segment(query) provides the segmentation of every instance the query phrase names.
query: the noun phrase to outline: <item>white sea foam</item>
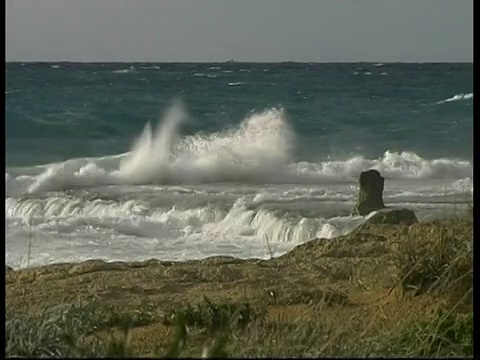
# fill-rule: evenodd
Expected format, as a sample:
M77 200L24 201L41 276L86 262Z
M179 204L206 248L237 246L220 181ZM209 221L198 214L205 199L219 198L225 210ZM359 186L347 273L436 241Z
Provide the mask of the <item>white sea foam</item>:
M112 73L121 74L128 73L132 73L136 72L136 70L134 66L130 66L129 68L125 69L123 69L113 70Z
M292 209L282 210L251 202L245 196L229 203L215 202L213 197L202 205L191 203L187 206L168 205L164 198L155 201L158 191L145 198L126 199L122 196L104 199L69 195L65 193L56 193L44 198L6 198L7 229L10 241L8 255L9 263L15 266L23 251L22 245L28 231L34 231L35 245L43 249L40 253L33 251L33 265L54 261L76 261L92 257L108 259L120 258L116 251L120 251L122 259L137 259L155 256L165 259L197 258L210 255L238 253L239 257L266 257L269 251L264 242L268 240L278 256L296 245L320 234L324 237L344 233L360 222L362 218L333 218L329 220L322 217L305 217ZM174 203L181 204L181 199L198 199L187 193L178 194ZM76 248L74 255L69 249ZM163 194L172 189L164 189ZM41 257L49 253L47 258Z
M452 102L463 100L468 100L473 99L474 94L472 93L465 93L467 94L462 93L461 94L457 94L450 98L437 102L437 104Z

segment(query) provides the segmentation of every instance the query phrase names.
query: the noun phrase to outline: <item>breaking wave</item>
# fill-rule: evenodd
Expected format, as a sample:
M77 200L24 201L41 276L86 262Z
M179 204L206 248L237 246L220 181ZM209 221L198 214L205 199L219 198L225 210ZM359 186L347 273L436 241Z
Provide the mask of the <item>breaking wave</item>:
M158 126L147 124L129 152L111 156L70 159L66 161L27 167L6 168L6 221L10 237L16 240L9 243L12 263L21 263L22 245L32 231L43 250L33 257L37 264L55 261L68 261L92 258L114 259L118 258L145 259L154 255L164 259L190 259L226 254L242 257L271 257L271 245L275 256L281 255L296 245L314 238L331 238L350 232L366 219L350 215L355 199L359 173L368 169L377 169L389 180L383 196L389 204L424 206L426 214L431 214L429 208L447 207L463 198L470 198L473 187L473 167L470 161L458 159L426 159L413 152L386 152L378 158L368 158L362 155L333 159L322 159L312 162L299 162L295 160L296 137L283 108L273 108L251 114L239 124L215 133L180 136L179 127L189 118L181 103L176 103L168 110Z
M356 183L359 173L372 168L381 172L386 178L410 180L433 179L448 179L454 181L473 177L473 167L470 161L458 159L425 159L413 152L396 152L386 151L380 158L370 159L360 155L342 159L313 162L294 162L295 135L288 123L285 111L279 107L252 114L237 126L215 133L180 137L177 127L189 117L179 103L170 108L160 125L155 129L148 123L129 153L105 157L72 159L62 162L29 167L7 169L6 180L7 194L32 193L109 185L184 184L215 183L288 184L319 184L338 183L351 184Z
M462 94L457 94L454 96L450 98L437 102L437 104L440 104L449 102L453 102L463 100L469 100L473 98L474 94L472 93L466 93L468 94L460 93Z
M112 73L120 74L125 73L133 73L137 72L134 66L130 66L129 68L125 69L123 69L113 70Z
M222 206L218 204L207 204L203 206L186 208L147 206L144 202L137 200L119 200L70 198L64 195L59 195L42 199L36 198L6 199L6 213L10 222L16 220L26 224L30 222L43 231L51 231L72 232L74 228L85 225L98 229L106 229L125 235L148 238L158 236L158 226L174 228L188 236L194 236L195 232L204 237L223 239L235 237L255 238L272 242L288 242L299 243L315 237L330 238L347 232L362 222L362 217L305 217L298 214L281 211L277 208L264 207L261 203L249 202L243 196L229 206ZM150 230L156 224L155 230Z

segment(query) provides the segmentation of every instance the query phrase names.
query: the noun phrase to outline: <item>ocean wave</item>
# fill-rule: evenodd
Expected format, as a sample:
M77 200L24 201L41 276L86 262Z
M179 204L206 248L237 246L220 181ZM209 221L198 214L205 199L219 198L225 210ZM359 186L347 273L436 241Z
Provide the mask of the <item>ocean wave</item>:
M228 86L239 86L245 84L242 82L232 82L228 83Z
M357 226L363 221L363 217L332 217L328 219L322 218L295 216L289 216L287 214L261 207L253 210L248 208L244 198L240 198L235 203L231 209L221 221L207 224L203 226L203 232L208 235L223 238L230 238L233 236L250 236L254 235L255 239L270 242L268 243L285 242L301 243L305 241L316 237L323 238L329 238L347 233Z
M113 70L112 73L120 74L129 73L133 73L137 72L134 66L132 66L126 69L123 69Z
M251 207L244 197L237 199L229 209L213 204L208 204L202 207L182 208L151 208L136 200L123 201L89 200L78 198L69 198L61 195L42 199L12 199L6 199L6 210L7 220L11 223L17 221L17 226L33 226L36 230L66 233L74 233L78 228L87 226L99 230L104 229L125 235L154 238L159 235L153 229L154 224L181 232L185 235L194 237L222 239L242 238L259 241L268 241L274 243L290 242L299 243L315 237L329 238L348 232L363 221L363 217L307 217L263 206Z
M142 215L145 209L136 204L133 200L120 204L114 201L107 201L100 199L93 200L78 198L72 198L60 195L61 196L53 196L46 198L6 198L6 212L7 218L15 218L27 221L31 218L38 217L42 217L50 219L79 216L94 217L126 217L136 215Z
M283 109L274 108L252 114L239 125L216 133L180 137L176 128L188 118L181 106L177 105L170 109L161 125L154 131L148 123L130 152L113 156L73 159L61 162L25 168L10 168L6 176L7 194L32 193L111 185L188 184L216 183L287 184L356 184L360 172L370 169L377 169L386 179L407 180L445 179L452 182L473 177L473 165L469 160L443 158L437 159L426 159L413 152L398 152L386 151L381 157L370 159L360 155L344 159L333 159L316 162L294 162L295 136L288 122Z
M354 156L345 160L334 160L317 163L300 162L297 166L299 173L319 174L323 177L338 178L356 178L363 171L367 169L374 169L380 172L385 178L396 179L462 179L472 177L473 173L473 167L471 162L466 160L441 158L439 159L425 159L413 152L406 151L402 152L392 152L387 150L382 157L375 159L369 159L362 156Z
M441 104L449 102L453 102L463 100L468 100L473 99L474 94L473 93L469 93L463 94L465 93L459 93L461 94L457 94L450 98L437 102L437 104Z

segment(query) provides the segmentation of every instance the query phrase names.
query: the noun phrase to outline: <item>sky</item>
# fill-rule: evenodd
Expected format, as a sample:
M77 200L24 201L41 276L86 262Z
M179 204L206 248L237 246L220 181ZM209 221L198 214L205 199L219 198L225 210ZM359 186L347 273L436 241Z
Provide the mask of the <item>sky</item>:
M286 61L324 62L473 62L473 0L77 0L6 0L6 61L105 61L200 62L229 61L275 62Z

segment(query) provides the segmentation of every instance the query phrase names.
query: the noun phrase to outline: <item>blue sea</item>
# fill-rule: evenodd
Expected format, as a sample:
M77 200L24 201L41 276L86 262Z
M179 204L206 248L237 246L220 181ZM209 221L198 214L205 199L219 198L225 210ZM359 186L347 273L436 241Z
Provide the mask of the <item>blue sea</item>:
M347 233L366 219L351 215L358 189L358 177L363 170L376 169L385 177L385 204L413 208L421 220L441 217L463 208L473 197L473 64L445 63L210 63L16 63L6 63L6 185L7 263L14 268L88 259L119 260L188 260L223 254L241 258L266 258L280 255L313 238L329 238Z

